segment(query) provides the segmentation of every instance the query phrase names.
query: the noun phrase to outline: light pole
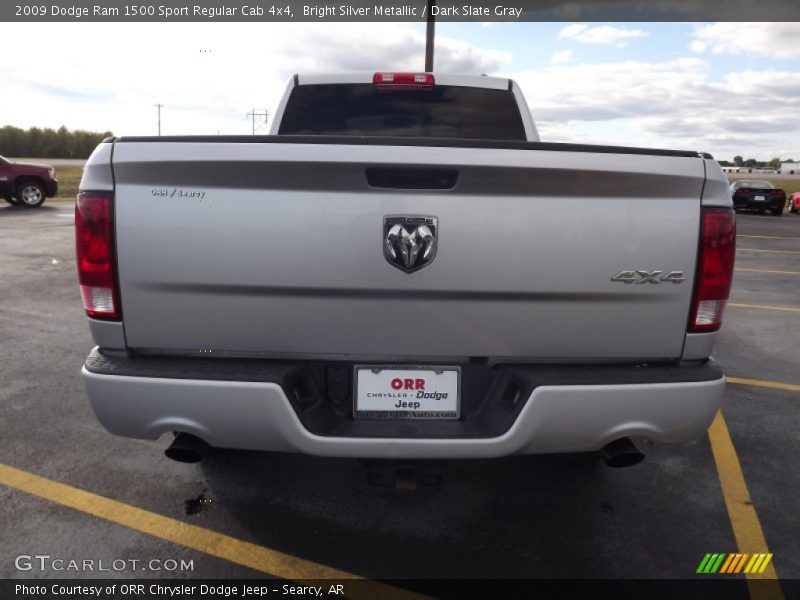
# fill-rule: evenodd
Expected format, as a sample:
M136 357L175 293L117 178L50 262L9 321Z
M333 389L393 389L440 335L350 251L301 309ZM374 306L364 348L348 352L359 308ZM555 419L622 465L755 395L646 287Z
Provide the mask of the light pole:
M425 72L432 72L434 64L434 46L435 24L435 19L433 13L434 8L436 5L436 0L427 0L427 15L426 38L425 67Z
M158 136L161 136L161 109L166 105L164 105L160 103L156 103L158 104L153 105L157 107L158 119Z
M268 110L265 108L260 110L254 108L246 115L252 117L252 135L255 135L256 125L256 117L263 117L266 124L269 114Z

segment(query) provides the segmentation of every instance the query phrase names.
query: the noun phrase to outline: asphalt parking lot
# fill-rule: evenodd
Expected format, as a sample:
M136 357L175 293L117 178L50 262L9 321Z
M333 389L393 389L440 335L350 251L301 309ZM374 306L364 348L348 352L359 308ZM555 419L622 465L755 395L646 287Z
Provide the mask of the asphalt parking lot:
M739 215L736 271L731 304L715 355L731 378L722 412L709 436L684 446L642 446L648 458L635 468L612 470L588 456L528 457L443 464L444 484L407 491L368 486L361 466L354 461L216 451L199 465L178 464L163 457L169 439L152 442L123 439L108 434L95 419L83 395L78 374L91 344L75 279L72 208L70 203L49 203L34 211L0 206L0 532L0 578L47 577L124 577L247 578L271 575L300 578L353 574L370 578L550 577L691 578L708 552L773 552L772 566L780 579L800 579L800 543L797 502L800 485L800 417L800 216ZM18 568L16 557L36 553L64 559L193 561L191 570L126 568L102 573Z

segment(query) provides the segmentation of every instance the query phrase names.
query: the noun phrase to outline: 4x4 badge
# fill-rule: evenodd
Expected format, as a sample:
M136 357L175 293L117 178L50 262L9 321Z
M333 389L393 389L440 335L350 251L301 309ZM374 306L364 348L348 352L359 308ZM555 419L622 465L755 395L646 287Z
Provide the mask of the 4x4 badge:
M430 264L436 257L438 237L438 218L430 216L410 215L390 215L384 217L383 228L383 246L384 256L391 265L407 273L412 273Z
M639 284L650 283L658 284L662 282L682 283L686 278L683 271L671 271L662 276L663 271L659 270L652 271L638 270L633 271L629 270L624 270L611 277L612 281L628 283L635 283Z

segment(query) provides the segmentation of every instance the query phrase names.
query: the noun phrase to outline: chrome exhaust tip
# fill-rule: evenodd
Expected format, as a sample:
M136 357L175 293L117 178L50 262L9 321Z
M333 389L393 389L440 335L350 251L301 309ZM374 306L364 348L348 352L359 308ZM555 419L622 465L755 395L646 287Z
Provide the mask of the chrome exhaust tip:
M205 452L209 446L201 439L188 433L178 433L171 445L165 451L165 455L169 458L178 462L187 463L196 463L201 461Z
M630 467L639 463L644 459L644 455L629 438L625 437L617 439L603 447L600 451L601 457L607 466L614 468Z

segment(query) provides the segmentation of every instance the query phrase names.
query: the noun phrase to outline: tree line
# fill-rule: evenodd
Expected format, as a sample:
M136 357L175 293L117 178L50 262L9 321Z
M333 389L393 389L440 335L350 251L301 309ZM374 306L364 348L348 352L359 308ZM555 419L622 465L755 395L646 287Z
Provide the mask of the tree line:
M773 169L777 170L781 168L781 162L796 162L792 159L782 159L778 157L775 157L768 161L759 161L753 158L745 159L742 156L738 155L733 158L733 162L725 161L719 161L720 166L730 166L750 168L754 168Z
M48 128L42 128L34 127L26 130L12 126L5 126L0 129L0 155L8 157L57 158L70 158L83 159L87 158L98 144L105 138L114 135L107 131L102 133L79 130L70 131L63 126L56 130Z

